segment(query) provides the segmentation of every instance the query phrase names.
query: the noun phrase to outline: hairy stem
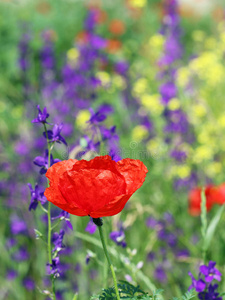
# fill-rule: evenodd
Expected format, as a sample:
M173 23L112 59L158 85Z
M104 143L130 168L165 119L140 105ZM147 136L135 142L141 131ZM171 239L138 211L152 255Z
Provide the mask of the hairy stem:
M120 299L118 288L116 277L113 265L112 264L111 260L109 256L109 254L107 250L106 244L105 242L103 233L102 228L101 226L98 226L99 233L105 255L109 265L112 275L114 283L116 295L117 300L121 300Z

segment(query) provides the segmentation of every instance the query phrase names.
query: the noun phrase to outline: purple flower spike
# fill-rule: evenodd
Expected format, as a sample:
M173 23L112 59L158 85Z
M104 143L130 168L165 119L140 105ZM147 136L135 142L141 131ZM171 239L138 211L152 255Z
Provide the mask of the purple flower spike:
M49 264L48 262L47 267L48 269L47 270L49 274L54 275L54 277L59 277L60 275L60 270L59 265L60 267L60 261L59 257L56 257L52 259L52 264Z
M34 189L33 189L31 184L29 183L27 184L30 190L31 194L31 202L29 207L29 211L34 210L37 208L38 204L39 201L42 205L46 203L46 200L47 202L45 195L44 197L44 192L40 192L38 184L36 184Z
M40 172L40 174L44 174L46 173L49 166L48 165L48 150L45 150L45 154L44 157L38 156L34 159L33 163L38 166L41 167ZM50 166L51 166L55 163L60 162L60 160L58 159L53 159L53 157L51 153L50 160Z
M49 116L48 112L47 114L47 109L45 106L42 112L39 105L37 105L37 108L39 112L37 118L33 119L32 122L33 123L40 123L45 124L45 123L49 124L50 123L46 122L46 120Z
M67 144L65 140L61 135L60 133L62 129L63 125L64 124L57 125L59 124L56 124L54 125L52 130L48 130L47 132L48 138L50 141L51 142L63 143L63 144L67 145ZM46 132L43 133L43 134L46 139Z
M215 268L216 263L212 261L210 261L208 265L209 266L205 265L200 266L199 271L199 277L197 281L190 272L188 273L190 277L191 275L192 280L192 284L189 288L189 290L193 288L198 292L198 298L201 300L222 300L222 297L219 297L219 294L217 290L219 285L211 283L214 279L220 282L222 274Z
M64 247L65 249L65 245L63 243L63 238L65 233L64 230L61 229L59 233L55 232L52 237L52 241L55 246L55 249L54 247L53 252L57 251L58 252L62 250Z

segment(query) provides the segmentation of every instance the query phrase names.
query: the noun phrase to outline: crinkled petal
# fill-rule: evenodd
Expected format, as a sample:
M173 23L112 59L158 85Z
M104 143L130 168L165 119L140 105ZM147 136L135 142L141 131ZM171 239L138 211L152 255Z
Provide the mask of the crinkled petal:
M98 211L91 212L90 216L93 218L95 218L111 216L115 215L121 212L123 209L125 205L131 196L132 195L122 195L115 198L107 205L101 209L97 210Z
M111 159L102 159L96 158L90 161L82 161L78 162L74 165L73 169L65 173L60 177L59 186L61 192L64 197L71 206L72 203L86 211L89 216L91 213L104 207L112 201L116 197L122 195L126 193L126 186L124 178L118 172L115 167L115 163Z
M126 192L128 194L133 194L137 189L141 187L145 179L146 175L148 171L145 165L140 160L136 160L128 158L127 158L117 162L117 168L120 173L124 176L126 183L127 187Z
M70 159L68 160L59 162L55 164L50 168L48 170L45 176L49 179L50 183L50 187L46 189L44 194L48 201L52 202L53 204L66 211L72 214L83 216L87 215L85 212L74 204L73 204L71 208L70 205L62 195L59 189L59 179L62 174L69 170L73 167L73 165L77 163L77 160Z

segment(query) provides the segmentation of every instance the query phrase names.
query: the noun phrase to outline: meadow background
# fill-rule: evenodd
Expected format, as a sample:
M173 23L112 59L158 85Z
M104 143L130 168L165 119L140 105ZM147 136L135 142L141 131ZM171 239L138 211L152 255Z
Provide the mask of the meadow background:
M46 272L47 255L45 243L47 223L45 214L40 206L29 211L31 197L27 183L38 184L42 192L46 186L46 177L39 173L41 167L32 163L37 156L44 156L46 145L42 125L30 122L38 116L37 104L42 109L47 106L50 124L64 124L61 133L68 145L55 143L53 154L54 159L82 158L89 159L98 154L109 154L116 160L127 157L143 160L149 171L145 183L132 197L119 215L105 219L105 230L108 237L112 233L108 243L118 278L139 285L151 294L157 287L164 290L164 299L182 296L191 284L190 271L197 276L199 266L203 260L200 210L191 210L189 200L190 190L211 184L217 186L224 183L225 147L224 131L225 127L225 87L224 83L225 73L224 57L225 53L225 8L223 2L218 1L209 6L201 1L195 3L153 0L75 1L21 1L0 1L0 200L0 299L19 300L49 299L50 280ZM60 275L56 280L57 299L72 299L77 292L77 299L86 300L113 282L107 278L108 269L103 266L102 251L97 232L88 217L64 216L60 210L52 206L54 232L65 231L63 243L66 247L59 250L60 264ZM223 214L209 245L206 258L215 261L222 275L218 291L225 292L225 222ZM207 215L209 223L218 212L220 205L214 205ZM218 204L224 204L223 199L218 199Z

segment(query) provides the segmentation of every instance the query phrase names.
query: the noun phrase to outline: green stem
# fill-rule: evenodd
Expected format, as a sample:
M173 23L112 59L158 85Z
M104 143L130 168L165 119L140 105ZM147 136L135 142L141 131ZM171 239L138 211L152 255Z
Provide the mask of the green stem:
M49 263L51 266L52 262L52 257L51 250L52 252L51 245L51 233L52 229L51 222L51 202L48 202L48 212L47 210L48 218L48 243L47 247L48 251L48 257ZM44 123L44 127L46 135L48 150L48 168L50 167L51 157L51 152L52 148L50 147L49 142L47 130L46 126ZM52 290L53 300L56 300L55 291L55 287L54 278L53 275L51 279L52 283ZM49 188L49 181L47 178L47 185Z
M103 234L102 227L100 226L98 226L99 234L100 234L100 238L102 243L103 249L109 265L112 275L114 283L116 295L117 300L121 300L120 299L118 288L115 272L111 261L108 253L106 245Z

